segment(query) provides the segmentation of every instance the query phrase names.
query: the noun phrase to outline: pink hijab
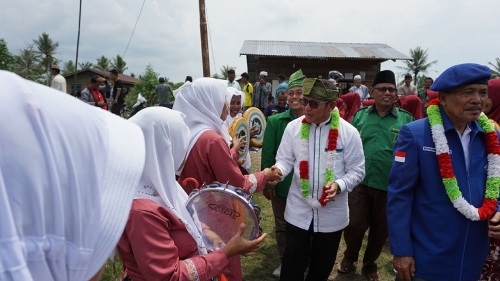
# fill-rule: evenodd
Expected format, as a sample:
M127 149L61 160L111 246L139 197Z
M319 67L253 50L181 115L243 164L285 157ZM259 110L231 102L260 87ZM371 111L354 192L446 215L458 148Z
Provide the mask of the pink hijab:
M490 79L488 83L488 94L490 98L492 101L492 107L489 113L487 114L488 118L492 119L498 123L500 123L500 79Z
M359 94L355 93L351 93L343 95L342 94L342 99L346 107L345 111L343 116L341 115L342 118L348 122L350 122L356 112L359 110L360 106L360 98Z
M423 104L419 97L415 95L408 95L410 96L405 96L400 98L401 107L412 114L415 120L417 120L423 118Z

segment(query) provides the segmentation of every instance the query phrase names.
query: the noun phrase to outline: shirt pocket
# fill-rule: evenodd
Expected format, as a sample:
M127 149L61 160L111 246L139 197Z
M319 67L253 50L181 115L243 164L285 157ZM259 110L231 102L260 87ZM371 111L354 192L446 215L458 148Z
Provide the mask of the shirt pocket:
M399 135L400 129L398 128L392 128L389 130L390 132L391 139L393 144L395 143Z

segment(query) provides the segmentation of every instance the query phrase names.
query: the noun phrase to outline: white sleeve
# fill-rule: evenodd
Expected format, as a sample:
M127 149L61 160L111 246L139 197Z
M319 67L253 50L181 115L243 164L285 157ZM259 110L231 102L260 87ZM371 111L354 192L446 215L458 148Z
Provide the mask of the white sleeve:
M350 129L344 143L344 157L345 161L344 166L345 171L347 171L345 175L335 181L340 187L342 192L348 191L350 192L364 179L365 173L365 160L362 143L359 133L355 128L344 128L346 129Z
M283 175L283 179L290 173L294 166L295 160L295 156L293 152L293 128L289 123L285 129L282 139L277 152L276 159L276 163L275 165L279 168Z

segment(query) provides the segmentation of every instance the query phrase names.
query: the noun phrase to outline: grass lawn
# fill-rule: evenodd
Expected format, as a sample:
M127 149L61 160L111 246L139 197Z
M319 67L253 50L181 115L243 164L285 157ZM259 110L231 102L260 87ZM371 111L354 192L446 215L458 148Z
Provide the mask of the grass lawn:
M261 222L264 232L268 233L267 237L259 250L252 257L242 257L241 259L243 274L243 280L248 281L271 281L278 280L272 274L273 270L280 264L274 232L274 220L270 203L262 194L258 194L253 197L255 202L262 208L261 214L264 218ZM357 266L356 271L349 274L338 274L336 270L337 264L341 261L345 247L344 241L342 240L337 254L336 265L330 276L329 280L342 281L365 281L366 279L361 273L361 265ZM382 281L394 280L395 275L392 271L392 258L389 248L389 244L387 241L381 255L377 261L379 268L379 272ZM108 261L105 272L101 280L111 281L115 281L119 280L122 272L122 266L118 256L115 259L115 269L113 269L113 263ZM255 153L251 152L252 164L252 171L260 171L260 152ZM364 252L366 241L365 236L360 256L361 260Z

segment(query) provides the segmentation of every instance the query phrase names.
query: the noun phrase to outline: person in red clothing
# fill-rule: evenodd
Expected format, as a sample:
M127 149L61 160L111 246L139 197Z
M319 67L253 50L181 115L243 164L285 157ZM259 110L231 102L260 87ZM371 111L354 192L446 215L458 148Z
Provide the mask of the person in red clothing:
M85 89L81 91L81 97L80 99L90 105L102 108L102 109L106 110L108 109L103 93L107 91L111 88L110 83L104 78L96 76L91 76L89 85ZM101 85L102 82L105 85Z
M423 113L423 104L419 97L415 95L410 95L406 96L400 97L400 100L401 108L411 113L414 118L414 120L416 120L424 118Z
M225 244L220 240L219 236L191 217L185 206L187 196L175 179L175 172L181 168L184 162L189 141L189 129L183 121L184 114L162 107L145 108L129 120L137 125L143 130L146 148L145 166L136 193L125 229L118 243L118 251L126 270L126 274L134 280L208 280L222 272L227 277L231 280L231 273L227 268L231 257L241 254L252 254L260 246L266 235L265 233L254 241L246 241L242 236L245 226L241 224L239 233ZM214 243L215 251L208 254L202 239L202 233Z
M343 101L345 110L344 111L344 115L342 116L341 117L348 122L351 120L355 113L359 110L360 106L360 98L359 94L355 93L350 93L348 94L342 95L341 97Z
M185 165L179 173L181 181L190 177L195 179L200 183L210 184L215 181L223 183L228 182L230 185L244 189L246 193L252 194L263 190L266 184L275 185L282 177L281 172L273 168L267 168L260 172L248 175L243 175L230 152L229 145L231 138L222 123L228 116L230 98L227 90L227 86L223 81L211 78L200 78L191 83L186 83L178 89L173 109L186 114L184 121L189 128L191 135L188 148L188 154ZM231 280L242 280L240 257L234 257L229 265L232 276ZM185 193L190 194L194 188L193 184L184 186Z

